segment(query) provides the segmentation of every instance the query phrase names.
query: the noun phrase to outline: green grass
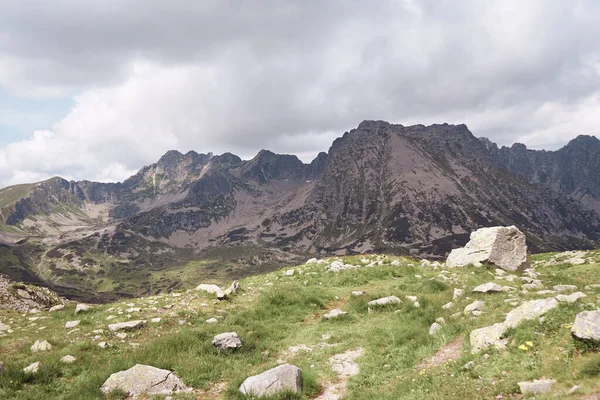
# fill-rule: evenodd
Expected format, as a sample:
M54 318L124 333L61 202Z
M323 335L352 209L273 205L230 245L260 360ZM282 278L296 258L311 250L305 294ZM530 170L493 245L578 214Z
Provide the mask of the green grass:
M596 349L579 345L571 337L569 327L577 313L585 309L595 309L599 290L588 291L588 296L575 304L560 306L546 315L544 322L531 321L507 332L508 345L506 351L488 350L474 355L469 352L468 335L474 329L502 321L505 313L515 308L504 301L509 294L473 294L470 288L495 279L491 269L467 267L449 270L443 279L440 267L423 266L410 258L399 258L401 266L386 265L330 273L321 265L298 266L294 275L286 277L280 270L243 279L241 292L231 300L218 302L211 296L193 290L96 306L91 312L74 316L74 304L56 313L42 313L39 320L29 321L32 316L0 310L0 319L16 331L0 338L0 359L5 362L5 372L0 377L0 398L23 399L104 399L99 389L109 375L139 363L172 370L188 385L196 389L196 394L179 395L174 398L243 399L237 388L246 377L262 372L284 361L302 368L304 381L302 396L283 394L275 399L310 399L318 395L326 385L339 379L327 362L331 356L360 347L365 353L357 360L361 372L348 380L346 399L487 399L519 393L517 382L544 377L555 379L554 395L561 397L574 384L581 386L581 393L597 393L596 383L600 370L600 355ZM600 265L595 263L579 266L561 265L536 268L547 289L556 284L574 283L582 289L587 284L598 282ZM126 320L127 302L143 308L142 313L133 313L131 319L161 317L162 321L132 333L122 342L106 330L107 323ZM463 345L460 356L446 364L422 370L417 367L448 343L462 336ZM245 344L236 352L220 352L210 343L215 334L236 331ZM476 319L462 315L463 307L475 300L485 300L484 314ZM394 294L403 300L402 304L369 309L367 301ZM46 339L54 346L50 352L33 354L28 350L36 339ZM455 287L466 288L465 295L448 311L440 308L451 299ZM349 313L346 317L326 321L321 316L333 308L341 308ZM428 335L429 326L439 317L444 317L447 322L437 336ZM41 361L42 366L38 375L26 375L20 370L34 361ZM81 318L79 331L66 333L64 322ZM68 353L78 359L71 365L61 364L58 360ZM513 295L519 302L541 296L519 293ZM420 304L418 309L405 299L405 295L416 295ZM202 282L190 271L186 277L192 286ZM308 345L313 350L292 352L290 346ZM346 263L359 264L362 256L343 258ZM96 344L103 339L114 346L101 350ZM220 319L218 324L205 324L205 320L212 317ZM363 290L367 294L356 297L351 295L352 290ZM91 332L97 329L105 330L97 340ZM496 281L501 284L519 286L521 282ZM124 393L111 393L111 398L122 398ZM467 370L462 367L471 360L474 366ZM552 256L534 256L534 262ZM115 315L114 320L106 320L107 315Z

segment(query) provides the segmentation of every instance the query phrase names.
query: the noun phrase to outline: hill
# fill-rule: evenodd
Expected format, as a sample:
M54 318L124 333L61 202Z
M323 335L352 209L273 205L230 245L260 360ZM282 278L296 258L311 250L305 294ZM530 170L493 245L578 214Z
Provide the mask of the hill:
M141 363L172 371L194 392L175 395L174 399L240 399L239 386L245 378L286 362L300 367L304 376L302 399L334 399L337 393L347 399L465 399L520 398L519 382L543 379L554 380L550 393L535 398L572 398L589 399L600 394L597 384L600 357L593 342L581 342L570 335L575 316L585 310L596 310L600 292L600 251L541 254L532 256L532 267L520 276L486 267L447 268L438 262L386 255L334 257L243 279L238 294L220 302L211 294L193 289L93 306L87 311L75 314L75 303L67 303L63 310L30 314L0 310L4 334L0 338L4 368L0 376L0 397L19 400L44 398L83 399L106 398L99 389L110 375ZM542 317L524 321L505 333L505 349L489 347L475 353L470 337L473 331L505 320L507 312L519 310L538 298L553 302L562 299ZM220 351L210 344L216 334L234 331L244 343L237 351ZM138 329L112 332L107 325L136 320L148 321ZM475 287L488 282L515 288L491 293L472 292ZM396 296L402 303L378 307L367 302L387 296ZM37 341L47 340L52 349L33 353L30 348ZM38 373L28 374L21 370L35 362L40 362ZM330 320L323 317L336 308L348 313ZM71 364L59 361L68 354L76 358ZM429 333L434 321L440 322L439 330ZM76 327L65 328L67 321L80 321ZM110 398L125 398L122 392L114 391ZM568 296L573 292L584 292L585 297Z

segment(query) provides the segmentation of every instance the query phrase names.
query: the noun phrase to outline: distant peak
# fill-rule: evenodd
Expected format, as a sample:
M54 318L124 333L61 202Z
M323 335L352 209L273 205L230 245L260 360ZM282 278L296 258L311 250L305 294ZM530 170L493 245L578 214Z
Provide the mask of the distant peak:
M391 124L387 122L380 120L364 120L359 124L357 129L371 129L379 127L389 126Z
M600 144L600 140L595 136L589 135L578 135L577 137L568 142L567 146L572 145L580 145L578 144L587 145L596 145Z

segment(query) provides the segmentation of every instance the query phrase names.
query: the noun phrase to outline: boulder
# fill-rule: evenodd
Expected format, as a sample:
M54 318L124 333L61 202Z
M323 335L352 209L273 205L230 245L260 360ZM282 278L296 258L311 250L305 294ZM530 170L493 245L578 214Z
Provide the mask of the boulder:
M600 310L593 311L584 311L578 314L577 315L571 329L571 333L574 339L583 341L600 342Z
M109 324L108 327L110 331L116 332L122 330L131 330L138 329L142 327L146 324L147 320L132 320L134 321L120 322L122 323Z
M452 250L447 259L446 264L449 267L458 267L472 264L479 267L484 262L491 263L504 270L509 271L520 271L529 267L529 255L527 249L525 236L519 229L514 226L508 227L499 227L481 228L471 233L470 240L465 247Z
M218 320L217 319L213 317L214 318L210 318L206 320L205 319L205 323L210 324L218 323Z
M259 397L274 396L283 392L292 392L300 395L302 391L302 373L299 367L288 364L284 364L254 376L248 377L241 385L239 390L242 394Z
M203 291L211 294L215 294L218 300L219 299L220 300L225 298L225 294L223 290L218 286L213 284L201 284L196 287L196 290Z
M40 362L35 362L31 364L23 369L24 372L30 374L34 374L38 372L41 365Z
M59 311L60 310L64 309L64 304L61 304L57 305L50 307L49 312Z
M73 321L69 321L65 323L65 327L66 329L70 329L75 327L79 325L80 324L80 320L77 320Z
M506 340L502 339L502 336L506 333L508 329L504 323L497 323L490 326L477 329L471 332L470 337L471 353L477 353L486 347L505 348L506 344Z
M452 301L456 301L457 300L464 295L464 290L459 288L454 288L453 294Z
M579 299L587 297L584 293L580 292L576 292L569 295L560 294L555 297L559 302L569 303L570 304L574 303Z
M538 318L550 311L558 306L558 301L553 298L544 299L531 300L524 303L520 306L514 309L507 314L505 321L508 327L513 328L517 327L522 321Z
M324 315L323 314L323 318L327 319L331 319L346 315L348 314L348 313L340 309L334 309L332 310Z
M497 284L492 282L488 282L488 283L483 284L476 287L472 290L472 292L483 293L503 292L503 287Z
M438 331L442 328L440 324L436 322L435 322L430 326L429 330L429 334L431 335L434 335L438 333Z
M368 302L368 306L381 306L391 304L397 304L401 303L401 301L398 297L394 296L390 296L382 298L381 298L374 300Z
M41 341L40 340L36 340L34 344L31 347L31 352L48 351L52 349L52 348L51 344L45 340Z
M240 338L236 332L227 332L216 335L213 339L212 345L219 349L234 350L238 349L242 346L242 342Z
M518 382L519 387L522 394L541 394L550 392L553 384L557 381L554 380L542 379L543 380L538 380L523 382Z
M464 314L467 315L476 311L480 311L484 309L485 303L482 301L477 300L471 303L472 304L467 305L463 311Z
M129 396L134 397L142 394L153 395L169 395L182 392L191 392L192 390L185 385L173 372L147 365L136 364L135 366L127 370L112 374L104 383L100 388L103 393L108 393L116 389L123 391Z
M76 307L75 314L77 314L81 312L84 312L90 310L91 307L89 305L80 303L81 304L77 304Z

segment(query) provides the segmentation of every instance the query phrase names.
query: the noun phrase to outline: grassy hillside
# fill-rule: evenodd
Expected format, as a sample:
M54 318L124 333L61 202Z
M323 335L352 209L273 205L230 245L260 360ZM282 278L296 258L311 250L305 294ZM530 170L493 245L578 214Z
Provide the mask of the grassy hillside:
M0 310L0 320L14 331L0 337L0 361L4 362L4 371L0 376L0 399L101 399L106 397L98 390L109 375L139 363L172 370L189 386L194 388L194 394L175 395L174 399L242 399L237 389L245 378L287 361L302 368L304 378L303 399L313 399L337 385L342 387L345 381L331 369L330 358L356 349L359 374L348 378L345 399L491 399L501 394L506 398L520 395L517 382L545 377L557 380L551 394L536 398L574 398L599 393L600 354L594 347L574 342L569 329L577 313L598 307L600 288L584 288L588 285L600 283L600 250L583 254L584 264L577 265L574 256L547 254L533 256L534 267L546 291L559 284L575 285L588 296L572 304L563 304L548 313L542 321L531 321L509 331L507 350L488 350L471 355L468 336L472 330L502 321L505 314L526 300L553 297L554 293L522 292L520 277L511 282L499 277L492 268L472 268L447 269L434 263L388 256L345 257L343 261L361 268L327 273L327 263L296 266L292 276L282 270L243 279L240 293L232 299L218 302L213 296L194 290L94 306L90 312L74 315L75 304L69 304L62 311L25 314ZM245 343L240 350L230 353L217 351L210 343L215 334L236 331ZM147 318L149 324L121 340L106 328L108 323ZM471 293L472 287L490 281L515 287L518 291L487 294ZM390 295L400 297L402 304L369 309L367 301ZM463 314L463 308L475 300L483 300L486 306L479 317ZM30 347L37 340L47 340L53 345L51 351L32 353ZM465 293L449 310L441 307L451 301L455 287L464 289ZM323 315L336 307L349 313L334 320L322 319ZM442 316L446 322L435 336L428 333L431 323ZM36 361L41 361L40 371L34 375L24 373L21 369ZM63 364L58 360L67 353L77 358L74 364ZM67 330L64 326L69 320L82 320L78 327ZM567 394L574 384L580 387L572 396ZM416 296L420 307L414 305L407 295ZM97 346L102 340L112 346L104 349ZM219 320L215 325L204 321L213 317ZM379 258L382 265L366 266ZM111 398L123 398L122 393L111 393ZM363 295L353 296L351 291L365 291ZM161 322L149 322L159 316Z

